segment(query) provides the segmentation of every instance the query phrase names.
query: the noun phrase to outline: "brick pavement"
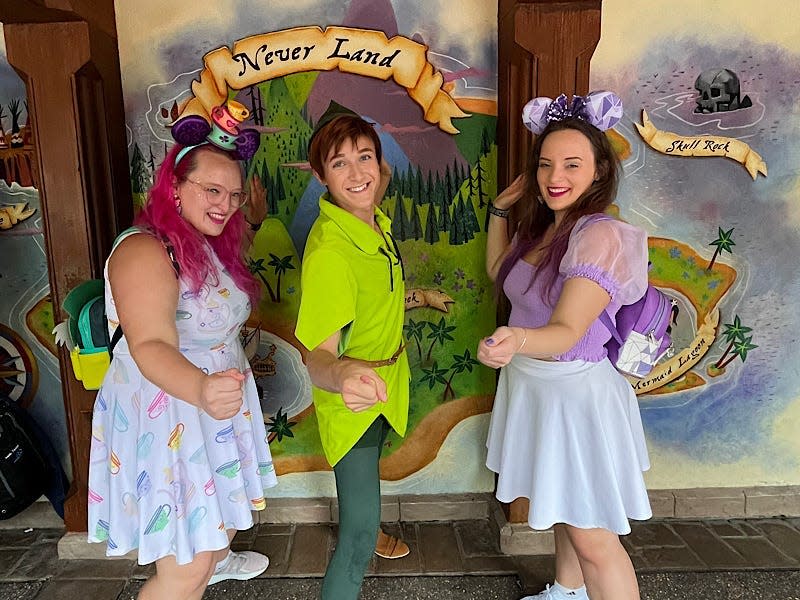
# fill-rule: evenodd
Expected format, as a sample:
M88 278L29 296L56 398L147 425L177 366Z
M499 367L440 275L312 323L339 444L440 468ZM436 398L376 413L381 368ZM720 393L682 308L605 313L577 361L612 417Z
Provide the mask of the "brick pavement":
M691 520L667 519L632 524L632 533L622 539L640 576L646 577L654 573L723 571L800 570L800 518L773 518L769 519ZM389 532L402 535L412 550L410 556L392 561L374 558L370 566L369 576L416 577L470 575L488 577L516 576L525 592L536 591L553 577L552 556L507 556L500 553L498 526L491 518L464 521L392 523L384 525ZM58 560L56 545L62 532L57 529L36 530L0 530L0 600L4 598L2 585L12 582L31 591L25 598L48 600L71 597L78 593L96 598L115 598L125 589L136 588L152 571L152 566L141 567L124 560ZM272 561L264 579L321 577L335 542L336 524L262 525L236 535L234 549L252 549L266 552Z

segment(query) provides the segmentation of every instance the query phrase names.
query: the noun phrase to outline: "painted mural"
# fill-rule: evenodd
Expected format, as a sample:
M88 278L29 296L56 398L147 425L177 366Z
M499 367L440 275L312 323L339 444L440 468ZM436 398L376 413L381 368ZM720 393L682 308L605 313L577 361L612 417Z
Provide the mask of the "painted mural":
M672 379L669 383L639 397L653 465L646 477L650 488L723 487L800 484L800 411L797 332L800 319L795 303L800 282L795 264L800 248L800 185L797 98L800 91L800 48L793 25L800 16L797 5L768 0L755 13L746 2L655 2L639 12L622 0L603 2L602 37L592 62L591 87L614 90L624 101L627 116L617 128L630 145L619 201L621 217L650 231L651 280L680 299L680 314L675 332L676 354L634 387L647 388L653 379Z
M35 187L37 178L35 154L28 117L25 84L7 62L2 28L0 24L0 392L26 408L49 435L65 469L70 472L69 450L59 368L53 336L53 316L50 300L45 243L42 229L43 223L38 192Z
M496 194L496 9L489 2L437 0L422 5L411 0L275 1L270 7L242 2L236 10L197 7L186 0L166 4L144 0L135 7L118 2L118 24L134 202L141 205L153 172L172 141L170 129L179 118L204 112L191 102L213 56L228 56L234 71L213 89L247 106L263 146L248 168L268 189L268 213L249 257L250 268L263 285L263 298L243 334L262 395L262 408L281 482L274 493L287 496L334 495L334 483L322 456L300 345L292 334L299 301L299 272L306 232L315 218L320 186L310 174L304 151L313 124L333 97L375 123L394 174L385 204L405 259L408 307L405 330L412 367L410 429L406 438L389 437L382 464L385 494L492 491L493 476L483 468L485 438L495 374L474 361L476 339L493 328L495 309L483 266L486 204ZM660 0L641 10L622 0L604 0L601 41L592 60L591 88L613 90L623 98L626 116L612 135L626 170L617 205L620 217L649 230L653 282L679 301L673 330L674 349L645 380L630 380L638 394L653 465L646 478L652 489L800 484L800 409L797 336L800 314L794 306L800 282L794 263L800 251L800 185L797 98L800 87L800 44L791 25L800 19L800 6L768 0L756 14L742 1L698 3ZM8 65L0 38L0 385L50 431L66 469L70 466L54 343L42 223L23 84ZM416 51L417 82L425 70L428 94L456 107L445 127L398 68ZM312 61L323 47L336 64ZM395 69L383 79L382 59Z
M493 490L493 476L483 468L482 450L496 377L474 359L476 339L493 328L495 308L483 261L487 202L496 194L496 16L493 8L473 0L462 21L442 22L437 18L446 2L418 3L383 0L353 0L337 3L306 1L197 13L192 2L172 2L170 19L143 22L144 15L161 13L117 4L117 17L135 202L141 204L154 171L173 139L169 130L197 117L209 120L212 107L230 98L242 104L251 116L243 125L261 132L261 147L248 166L249 174L259 177L268 195L268 214L253 243L248 262L263 288L262 299L243 334L262 399L262 408L281 485L275 491L284 496L333 495L333 479L321 450L308 376L302 362L303 349L293 334L299 303L300 268L306 235L316 217L321 186L312 175L305 150L314 124L333 98L374 123L394 174L382 208L393 220L393 233L404 256L407 298L406 334L412 371L409 429L404 440L392 433L386 443L381 466L385 493L433 493Z
M408 294L405 330L412 367L410 429L406 438L389 437L382 464L385 493L480 492L493 489L493 478L481 465L495 375L474 361L475 341L493 327L495 309L483 264L487 202L496 194L496 8L475 0L453 12L449 0L420 4L406 0L351 0L338 3L301 0L266 9L244 5L235 12L212 8L197 13L189 2L172 2L167 13L117 6L134 201L141 204L153 171L171 143L170 127L186 116L206 117L214 103L229 97L245 105L262 137L261 149L248 166L268 191L268 216L256 237L248 263L263 285L263 299L243 334L262 395L262 407L285 497L331 495L334 487L320 448L301 347L292 334L299 301L299 272L306 233L314 219L320 187L310 172L304 150L314 123L332 97L375 123L394 174L385 204L405 259ZM755 17L743 2L717 2L702 6L662 1L639 11L622 0L604 1L602 38L592 62L591 88L613 90L623 98L627 116L611 135L626 168L617 208L620 217L650 232L651 281L677 300L672 350L644 380L630 380L639 397L653 464L647 480L652 489L800 484L800 403L796 370L798 313L792 302L799 284L793 261L799 249L797 142L798 44L790 26L800 14L775 0Z

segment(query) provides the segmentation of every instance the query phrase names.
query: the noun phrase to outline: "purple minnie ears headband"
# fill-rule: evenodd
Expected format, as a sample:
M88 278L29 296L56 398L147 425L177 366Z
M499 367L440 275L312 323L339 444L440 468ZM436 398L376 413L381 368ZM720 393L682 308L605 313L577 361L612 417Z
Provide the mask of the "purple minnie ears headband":
M250 111L242 104L233 100L229 100L223 105L214 107L211 112L211 123L199 115L191 115L181 118L173 124L171 131L173 138L177 142L185 147L176 155L175 165L192 150L203 145L210 144L230 152L233 157L238 160L248 160L254 155L258 148L260 141L260 134L258 130L249 128L240 129L239 125L250 116Z
M622 101L617 95L609 91L591 92L585 96L573 95L571 103L567 99L566 95L562 94L554 100L546 97L538 97L531 100L523 107L522 118L525 127L537 135L542 132L549 122L575 118L585 121L602 131L612 128L621 120L623 113Z

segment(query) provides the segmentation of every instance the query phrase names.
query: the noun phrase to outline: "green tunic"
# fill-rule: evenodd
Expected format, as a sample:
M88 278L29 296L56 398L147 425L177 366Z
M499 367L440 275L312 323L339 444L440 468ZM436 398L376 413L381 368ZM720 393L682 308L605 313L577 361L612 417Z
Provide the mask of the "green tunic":
M299 341L311 351L337 331L342 330L339 355L366 360L383 360L391 357L402 342L405 300L402 267L399 255L390 240L391 222L378 207L375 211L376 222L383 233L383 238L361 220L330 202L326 193L319 199L320 214L311 229L306 243L301 276L302 296L295 333ZM322 444L328 462L333 466L350 450L379 414L383 414L398 435L404 435L407 426L410 372L406 352L403 351L395 364L374 369L386 381L388 398L385 403L379 402L366 411L355 413L346 407L340 394L313 387L313 396Z

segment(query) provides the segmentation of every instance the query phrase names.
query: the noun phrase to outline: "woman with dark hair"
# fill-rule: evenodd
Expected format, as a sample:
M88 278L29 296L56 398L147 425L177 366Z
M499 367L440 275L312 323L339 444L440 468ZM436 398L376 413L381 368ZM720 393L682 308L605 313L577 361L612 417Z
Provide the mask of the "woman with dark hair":
M106 543L108 556L120 556L137 549L139 564L156 563L156 573L141 587L140 599L179 600L200 599L207 585L225 579L249 579L266 570L268 558L255 552L229 552L229 543L236 531L253 526L252 511L265 507L265 489L277 484L254 380L238 334L260 292L241 255L246 222L240 210L247 201L241 164L233 154L208 142L190 146L175 145L163 161L135 227L120 235L106 264L106 311L110 326L124 330L94 405L89 481L89 541Z
M506 503L522 496L530 500L528 523L534 529L554 528L556 549L556 583L531 599L587 598L638 600L638 586L632 564L617 536L631 532L628 519L649 519L651 512L642 473L650 467L637 401L629 382L609 362L604 345L612 335L598 318L604 310L613 318L619 308L641 298L647 286L647 237L645 231L612 218L598 218L616 198L619 162L604 132L621 118L621 103L612 93L598 92L568 104L563 96L555 101L536 99L526 107L524 119L536 135L526 172L499 195L491 207L487 246L487 272L511 302L510 322L479 343L478 356L482 363L501 370L488 438L487 467L498 473L497 498ZM512 209L520 217L509 237L508 217Z
M380 141L373 127L352 111L333 102L318 122L309 145L309 161L315 175L328 189L319 202L320 214L308 235L302 266L302 295L296 330L297 339L307 348L306 363L313 385L313 396L323 449L335 476L339 510L339 532L335 551L325 575L321 597L326 600L356 600L373 551L386 558L398 558L410 552L403 541L379 531L381 509L379 463L381 451L390 427L403 436L407 425L410 373L402 336L404 317L404 279L402 259L391 235L391 222L378 207L389 184L390 170L382 158Z

